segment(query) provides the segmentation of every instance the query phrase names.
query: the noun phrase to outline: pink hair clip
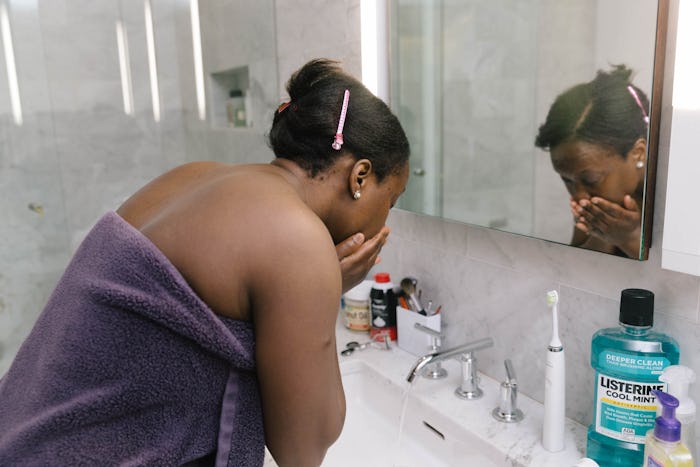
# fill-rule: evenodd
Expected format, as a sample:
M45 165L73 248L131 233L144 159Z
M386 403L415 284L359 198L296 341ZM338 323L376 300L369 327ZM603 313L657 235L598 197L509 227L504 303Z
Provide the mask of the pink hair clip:
M345 89L342 107L338 127L335 136L334 141L332 144L332 148L338 151L341 149L343 142L343 135L342 133L345 121L349 99L349 90Z
M649 118L645 110L637 93L632 85L628 85L627 88L630 94L631 94L642 113L644 121L648 124L649 122Z

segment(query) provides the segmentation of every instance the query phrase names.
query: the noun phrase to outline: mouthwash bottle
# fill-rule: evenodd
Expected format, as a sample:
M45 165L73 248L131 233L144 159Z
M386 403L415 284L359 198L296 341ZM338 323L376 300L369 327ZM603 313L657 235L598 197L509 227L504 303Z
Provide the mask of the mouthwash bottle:
M654 296L652 292L642 289L626 289L621 292L621 297L618 327L602 329L593 334L591 349L591 364L595 372L594 405L593 421L588 430L586 456L606 467L640 467L644 459L644 446L646 433L654 427L657 405L654 390L666 390L666 383L660 381L659 377L667 366L677 364L679 360L679 347L674 339L666 335L652 330L653 320Z

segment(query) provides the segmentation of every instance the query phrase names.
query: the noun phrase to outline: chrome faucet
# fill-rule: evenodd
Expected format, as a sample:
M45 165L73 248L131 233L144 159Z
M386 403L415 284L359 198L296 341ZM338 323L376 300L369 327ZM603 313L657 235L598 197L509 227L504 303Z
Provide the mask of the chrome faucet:
M417 322L413 325L415 329L429 335L431 338L431 352L434 353L439 351L442 345L443 334ZM447 376L447 372L441 365L440 360L427 364L422 373L423 376L429 379L440 379Z
M494 346L493 338L487 337L442 351L437 351L426 354L418 359L409 373L406 380L411 383L415 378L419 374L429 365L435 363L454 357L459 357L462 364L462 384L454 391L458 396L469 399L475 399L481 396L482 392L478 386L479 379L477 374L476 359L472 356L475 351Z

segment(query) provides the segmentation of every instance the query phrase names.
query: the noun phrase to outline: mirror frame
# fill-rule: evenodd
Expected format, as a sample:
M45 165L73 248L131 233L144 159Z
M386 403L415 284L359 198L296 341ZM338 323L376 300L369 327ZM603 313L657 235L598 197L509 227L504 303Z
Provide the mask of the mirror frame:
M647 260L652 241L653 219L655 195L658 153L665 63L666 55L666 46L669 16L669 6L670 0L658 0L657 17L656 40L654 55L654 69L652 77L652 95L650 107L649 139L647 149L647 165L646 186L644 198L644 204L640 260Z

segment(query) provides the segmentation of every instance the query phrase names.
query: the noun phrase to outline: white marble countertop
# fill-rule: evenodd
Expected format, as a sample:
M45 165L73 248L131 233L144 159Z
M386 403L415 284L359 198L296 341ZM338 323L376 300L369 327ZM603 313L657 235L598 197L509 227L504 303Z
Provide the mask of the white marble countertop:
M442 363L449 375L441 380L415 379L411 391L412 395L418 397L432 409L473 433L500 452L504 453L503 466L573 467L584 454L586 438L586 427L574 421L567 419L564 451L557 453L549 453L541 446L541 431L544 405L522 394L518 394L518 407L524 412L524 419L516 423L503 423L494 419L490 412L499 404L500 382L482 374L480 385L484 393L483 397L477 400L465 400L454 396L454 390L461 382L461 369L458 361L448 360ZM418 358L401 349L393 342L390 351L371 348L355 352L349 356L338 356L342 368L344 362L360 360L402 387L407 387L406 376ZM342 350L349 341L365 342L369 339L368 333L349 331L339 318L336 333L338 351Z

